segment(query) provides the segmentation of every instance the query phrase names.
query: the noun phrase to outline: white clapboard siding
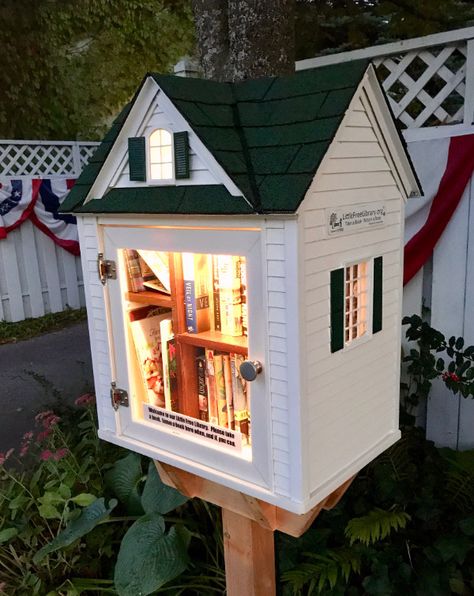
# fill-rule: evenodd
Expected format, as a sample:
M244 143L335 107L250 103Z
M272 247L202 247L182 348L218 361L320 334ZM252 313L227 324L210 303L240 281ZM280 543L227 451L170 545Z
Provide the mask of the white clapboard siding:
M57 312L70 308L77 308L85 306L82 272L79 257L75 257L57 245L47 236L27 221L18 228L9 233L6 239L0 241L0 320L15 322L26 318L42 316L51 312Z
M272 221L267 224L265 239L266 261L268 274L267 283L267 302L269 310L272 314L268 323L268 345L270 380L270 389L272 409L272 432L274 481L275 491L279 494L287 496L290 491L290 447L289 443L290 431L288 422L289 400L287 378L287 333L286 328L288 319L287 312L287 299L285 291L284 276L286 270L285 259L285 231L284 222ZM278 333L273 333L276 328Z
M106 324L106 315L103 288L97 272L97 255L99 248L95 219L88 219L78 218L78 227L82 250L81 255L87 306L89 334L92 348L92 359L96 396L108 395L112 378L111 369L111 358L109 348L109 341ZM114 411L109 402L104 403L103 399L98 399L97 404L99 427L104 430L110 430L115 431L116 425Z
M379 136L371 115L366 113L362 103L356 98L351 103L342 125L302 204L300 227L302 251L302 294L304 347L302 373L304 377L306 412L304 432L308 439L308 448L311 455L310 493L320 495L321 486L330 485L338 474L343 474L345 462L363 461L374 450L383 435L389 443L396 439L399 355L393 353L393 347L398 341L401 301L400 281L401 273L402 197L383 148L377 140ZM331 355L330 348L330 271L344 265L377 256L384 256L383 278L384 302L382 331L352 346ZM367 204L384 204L386 211L385 221L382 227L361 230L357 233L329 236L327 229L328 214L334 207ZM367 386L367 361L373 364L373 373Z

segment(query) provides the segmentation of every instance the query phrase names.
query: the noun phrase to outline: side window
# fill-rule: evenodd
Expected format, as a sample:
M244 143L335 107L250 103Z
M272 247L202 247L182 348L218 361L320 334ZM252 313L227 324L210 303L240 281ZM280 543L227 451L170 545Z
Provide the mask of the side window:
M330 272L331 328L331 353L340 350L367 335L376 333L382 330L383 266L382 256L372 259L353 263Z
M346 345L366 334L367 330L368 282L368 263L365 261L345 267L345 291L344 296L345 300L344 321L344 341Z
M149 156L150 176L152 180L167 180L173 178L173 143L172 134L168 131L164 129L157 129L149 136Z

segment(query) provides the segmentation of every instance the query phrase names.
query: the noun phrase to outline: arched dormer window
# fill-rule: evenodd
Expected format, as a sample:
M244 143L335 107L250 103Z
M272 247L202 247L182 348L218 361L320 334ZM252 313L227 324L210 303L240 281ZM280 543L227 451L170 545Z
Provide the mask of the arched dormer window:
M144 182L148 180L152 183L167 182L190 178L190 156L188 136L188 131L180 131L172 133L165 129L155 129L148 138L144 137L128 137L128 153L129 177L131 181Z
M165 129L157 129L149 136L149 158L150 178L153 180L168 180L173 178L173 138L171 133Z

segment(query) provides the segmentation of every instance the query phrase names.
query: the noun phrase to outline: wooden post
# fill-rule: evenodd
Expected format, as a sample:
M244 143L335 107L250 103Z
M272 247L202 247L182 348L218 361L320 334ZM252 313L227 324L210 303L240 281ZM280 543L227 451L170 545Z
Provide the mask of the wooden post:
M299 537L307 530L320 512L324 509L331 509L338 503L350 485L354 477L348 479L329 495L305 514L298 515L203 478L170 465L155 461L155 465L163 483L176 489L190 498L197 497L221 507L222 515L227 596L275 596L276 592L274 531L278 530L294 537Z
M227 596L274 596L276 591L274 540L274 532L263 527L253 520L223 508L222 512Z

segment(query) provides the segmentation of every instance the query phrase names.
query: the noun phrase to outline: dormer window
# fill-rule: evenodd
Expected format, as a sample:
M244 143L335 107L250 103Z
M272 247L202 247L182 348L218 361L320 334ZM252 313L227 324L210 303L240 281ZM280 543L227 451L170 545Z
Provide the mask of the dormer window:
M168 180L173 178L173 159L172 136L170 132L165 129L157 129L149 136L149 158L150 178L153 180Z
M190 164L188 131L172 132L165 129L156 129L149 136L147 141L145 137L128 137L128 155L129 175L130 181L145 182L149 180L152 184L162 181L168 181L186 179L190 179Z

